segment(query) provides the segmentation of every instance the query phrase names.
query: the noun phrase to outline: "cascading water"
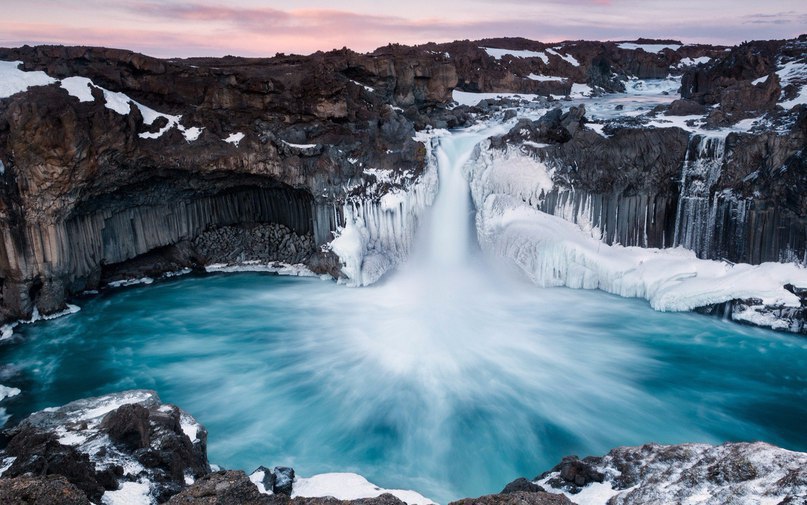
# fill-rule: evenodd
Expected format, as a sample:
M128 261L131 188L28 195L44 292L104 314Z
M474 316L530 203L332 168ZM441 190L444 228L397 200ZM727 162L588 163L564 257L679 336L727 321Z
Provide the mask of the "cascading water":
M697 253L702 257L709 257L712 251L712 238L714 233L718 206L718 196L710 197L711 190L720 177L725 151L725 137L704 137L700 135L695 135L691 138L686 160L682 169L681 185L674 234L673 246L680 245Z
M414 489L439 502L496 492L515 477L536 475L569 454L601 454L616 446L647 443L720 442L727 440L764 440L794 449L807 449L800 420L806 416L803 375L807 346L799 339L690 314L652 312L644 301L624 299L595 291L545 289L495 276L473 252L472 217L467 185L461 170L478 141L507 129L502 125L451 133L433 140L441 186L429 220L415 242L413 260L381 284L354 290L319 280L261 276L256 274L186 278L102 295L83 303L79 314L19 329L22 336L13 346L0 346L0 363L13 363L16 376L0 366L2 384L23 390L6 408L16 417L81 397L138 387L156 389L163 399L187 409L208 428L210 461L225 467L250 471L259 465L290 465L302 476L325 472L357 472L384 488Z

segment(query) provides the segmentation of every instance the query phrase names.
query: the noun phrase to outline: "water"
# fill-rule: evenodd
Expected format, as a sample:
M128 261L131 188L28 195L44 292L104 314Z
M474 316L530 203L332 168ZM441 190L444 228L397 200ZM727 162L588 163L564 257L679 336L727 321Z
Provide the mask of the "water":
M284 278L258 274L192 276L106 294L83 302L80 314L22 328L15 342L0 347L0 362L14 365L0 373L1 382L24 390L6 406L17 419L29 412L82 397L131 388L151 388L196 416L210 430L209 459L222 466L250 471L258 465L291 465L302 475L336 471L356 471L382 487L413 489L443 503L455 498L495 492L517 476L533 477L569 454L602 454L614 446L630 444L763 440L795 450L807 450L807 339L740 326L699 315L657 313L640 300L624 299L598 292L538 288L500 275L474 254L471 212L466 182L455 176L471 148L486 130L443 138L439 152L441 191L412 262L383 284L353 290L315 279Z

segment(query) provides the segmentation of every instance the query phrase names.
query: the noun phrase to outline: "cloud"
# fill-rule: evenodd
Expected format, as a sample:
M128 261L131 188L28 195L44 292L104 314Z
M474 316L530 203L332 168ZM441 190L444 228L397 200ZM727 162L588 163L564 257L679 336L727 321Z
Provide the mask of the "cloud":
M4 21L0 43L11 45L34 42L98 45L124 47L157 56L225 55L264 56L280 52L307 53L346 46L359 51L368 51L391 42L410 44L512 36L519 36L547 42L582 39L621 40L643 37L680 39L686 42L731 43L758 38L782 38L796 36L804 24L806 14L785 9L769 14L735 14L733 18L676 10L674 14L647 23L647 14L638 0L547 0L540 2L521 0L499 0L494 14L482 16L478 9L440 17L438 7L434 17L410 17L356 12L339 8L317 9L287 9L239 5L237 1L193 0L157 2L153 0L123 0L115 3L87 0L94 15L89 16L77 7L70 7L70 21L65 24ZM411 0L414 13L420 0ZM522 6L505 8L498 5L517 4ZM68 19L54 14L54 19Z

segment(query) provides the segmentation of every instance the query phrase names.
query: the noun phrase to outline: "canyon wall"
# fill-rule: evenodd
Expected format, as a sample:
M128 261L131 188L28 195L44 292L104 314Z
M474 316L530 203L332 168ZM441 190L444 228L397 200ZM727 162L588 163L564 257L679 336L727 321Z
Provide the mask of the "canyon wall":
M523 39L492 39L410 47L393 44L362 55L346 49L303 56L279 54L272 58L200 58L166 61L116 49L50 46L0 49L3 76L32 83L0 97L0 270L0 318L7 321L61 310L70 294L99 287L117 275L149 274L172 268L198 267L216 260L300 260L314 270L360 284L371 282L405 259L417 221L435 192L424 129L458 127L503 111L508 105L454 106L452 91L537 93L549 108L577 88L599 93L622 91L630 80L683 74L682 98L658 115L697 110L707 115L709 128L720 128L763 113L776 118L772 126L715 140L708 132L695 136L676 128L655 128L628 120L606 125L604 137L585 127L585 110L573 119L579 126L547 141L547 148L521 147L554 168L557 182L541 202L539 209L597 229L605 242L656 248L683 244L704 257L753 262L803 260L805 249L804 157L806 113L780 105L798 95L800 81L779 76L782 62L803 57L805 40L754 43L732 48L684 45L675 41L597 42L576 41L550 45ZM234 237L233 251L224 251L227 237ZM347 263L345 250L362 249ZM353 238L330 243L346 230Z

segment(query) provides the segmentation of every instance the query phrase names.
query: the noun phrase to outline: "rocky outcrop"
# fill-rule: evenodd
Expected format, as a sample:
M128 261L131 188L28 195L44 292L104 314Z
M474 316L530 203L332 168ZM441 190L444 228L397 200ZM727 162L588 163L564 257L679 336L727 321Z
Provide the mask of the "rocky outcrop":
M172 405L162 403L153 391L136 390L76 401L59 408L36 412L5 433L9 440L7 447L0 454L0 459L12 462L2 475L5 479L29 475L44 476L61 475L93 502L99 502L104 494L123 492L128 495L127 487L137 488L144 500L162 502L185 487L187 481L202 477L210 472L206 451L206 430L189 415Z
M488 495L476 498L468 498L452 502L448 505L574 505L574 503L564 496L556 494L541 492L516 492L511 493L492 495Z
M334 269L321 259L319 248L342 222L341 208L349 194L365 180L365 168L417 175L423 169L425 156L422 144L413 140L415 123L422 124L428 112L448 102L456 79L455 68L444 59L418 49L394 46L363 55L344 50L301 57L280 55L271 59L228 58L163 61L124 51L99 48L41 46L0 50L0 60L20 60L25 71L44 71L60 84L34 87L0 101L0 159L4 170L0 205L0 271L3 319L29 318L34 308L45 314L61 310L69 294L97 288L109 267L185 242L202 244L198 257L255 256L267 261L304 261L326 273ZM261 228L283 226L293 231L300 239L266 238ZM226 252L211 244L224 234L239 242Z
M0 502L7 505L90 505L90 502L85 494L61 475L38 476L23 476L11 479L7 478L0 479Z
M135 390L72 402L62 407L36 412L5 434L11 439L0 457L0 497L2 503L35 505L105 503L124 498L142 503L165 503L184 505L338 505L399 505L405 502L353 474L329 474L338 479L347 479L348 494L367 492L372 498L341 500L330 497L301 497L295 495L299 479L291 468L259 468L249 478L243 471L209 469L206 456L206 430L188 414L173 405L162 404L153 391ZM460 500L453 503L558 505L580 503L575 497L594 496L611 504L679 503L698 497L716 505L731 505L766 501L783 504L800 503L807 498L807 454L786 450L762 443L729 443L718 446L702 444L662 445L650 444L639 447L618 447L602 457L565 457L559 464L531 481L523 478L512 481L498 494ZM396 491L410 502L429 503L425 498L410 491Z
M711 446L702 444L662 445L651 444L639 447L622 447L613 450L603 457L589 457L582 460L568 459L550 471L536 478L537 482L551 490L565 491L571 498L592 486L599 486L601 490L598 494L611 505L638 505L664 503L684 503L690 500L702 500L715 505L729 505L767 502L780 504L803 503L807 497L807 455L778 448L762 443L729 443L718 446ZM569 472L572 464L575 468L573 479Z

